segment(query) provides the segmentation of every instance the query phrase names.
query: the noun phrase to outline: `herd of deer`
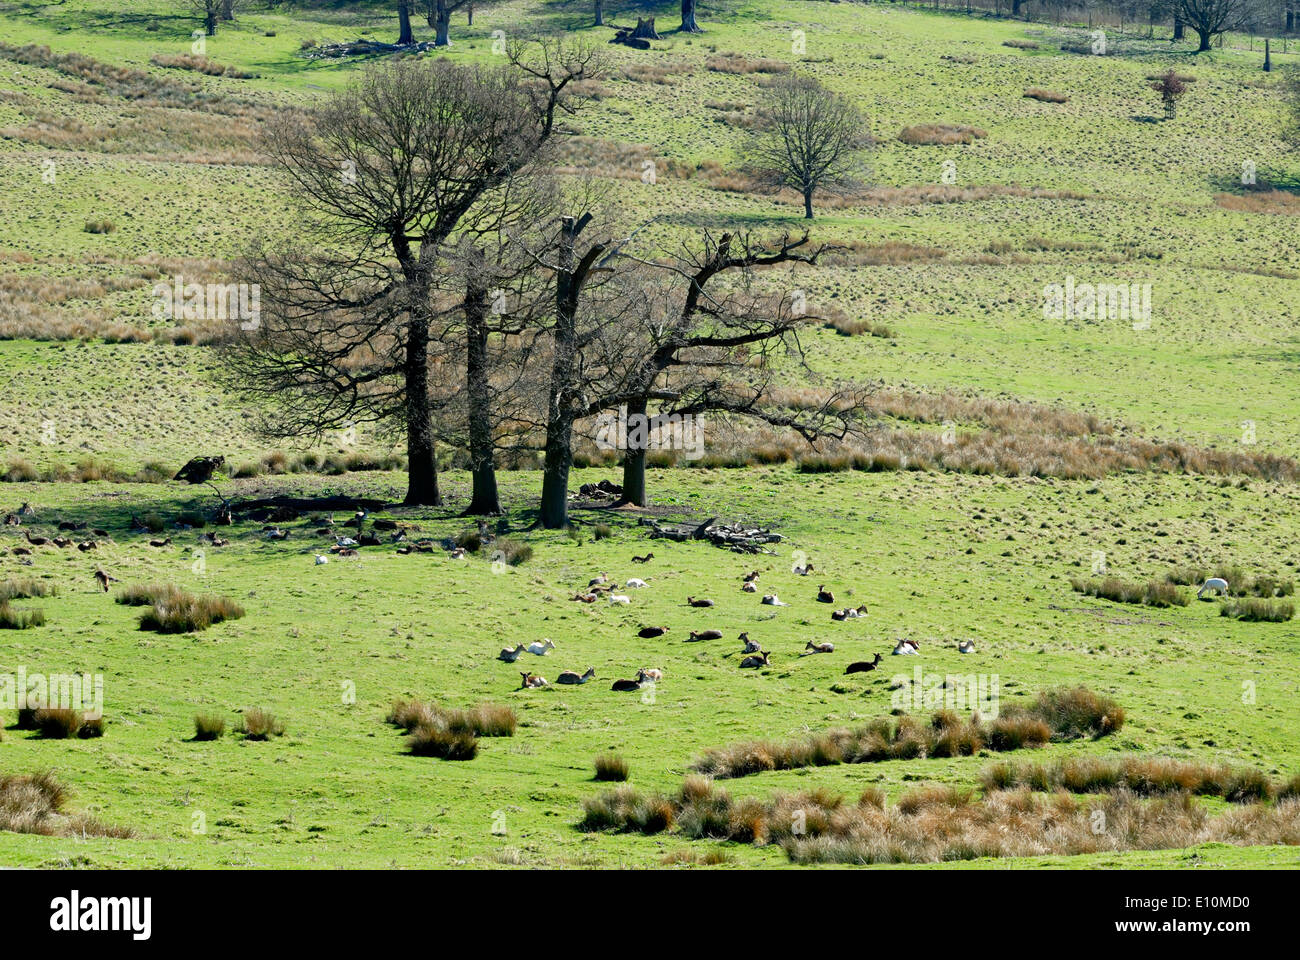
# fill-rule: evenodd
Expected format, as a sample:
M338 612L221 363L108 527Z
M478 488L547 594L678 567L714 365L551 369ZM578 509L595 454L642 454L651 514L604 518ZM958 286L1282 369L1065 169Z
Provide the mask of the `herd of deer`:
M602 571L570 599L577 602L594 603L603 598L610 604L629 605L632 598L616 592L621 586ZM742 642L740 668L752 669L770 666L770 653L743 631L738 638ZM663 677L659 669L639 669L635 679L618 679L610 688L615 691L639 690L646 682L656 682ZM525 651L543 655L555 645L546 639L547 648L535 643L527 646L520 644L513 649L503 649L497 657L503 661L513 662ZM836 622L865 618L867 611L866 604L832 610L831 619ZM567 670L556 679L559 684L584 684L595 677L595 669L590 667L582 675ZM718 629L690 630L684 642L718 641L725 635ZM872 660L856 661L849 663L844 673L849 674L874 671L883 658L878 652ZM807 640L802 655L830 654L835 650L834 643ZM669 626L641 626L637 632L638 638L648 640L662 637L670 631ZM891 652L895 655L916 655L919 651L919 642L900 638ZM741 591L757 594L761 571L753 570L743 576ZM529 672L521 672L522 688L538 688L550 685L543 677ZM690 594L684 602L693 609L715 608L715 600ZM835 595L821 583L815 598L817 602L835 605ZM790 606L774 593L762 595L760 604L770 606ZM648 586L645 580L631 577L624 585L624 589L642 589ZM973 640L960 640L957 649L963 654L975 652ZM793 568L796 574L806 576L815 569L810 562ZM652 553L631 558L633 562L645 564L654 558Z

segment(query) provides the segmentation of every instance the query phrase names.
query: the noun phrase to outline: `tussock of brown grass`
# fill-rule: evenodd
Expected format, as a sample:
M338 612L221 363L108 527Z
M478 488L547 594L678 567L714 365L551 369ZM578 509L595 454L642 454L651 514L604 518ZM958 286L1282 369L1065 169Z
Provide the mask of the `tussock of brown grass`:
M103 735L103 717L88 715L83 711L66 708L42 708L35 710L30 724L46 739L67 739L75 737L83 739L97 738Z
M754 74L781 74L789 72L792 67L786 62L769 58L749 57L736 53L727 52L705 58L706 69L713 72L741 75Z
M106 837L122 839L134 837L135 833L129 828L106 824L89 815L65 812L66 792L51 772L32 775L0 775L0 830L21 833L62 837Z
M454 732L441 726L420 725L413 729L408 737L408 746L411 754L417 756L429 756L452 761L466 761L474 759L478 750L478 741L472 733L464 731Z
M1220 615L1248 622L1285 622L1293 619L1295 612L1294 604L1290 601L1272 600L1257 598L1243 598L1225 602L1220 609Z
M212 595L193 595L173 584L136 584L119 591L115 601L125 605L149 607L139 617L140 629L166 633L176 633L200 631L226 620L241 619L245 614L243 608L230 598Z
M285 726L273 713L261 708L249 708L243 712L240 723L240 731L248 741L265 741L282 736L285 732Z
M585 800L580 829L656 834L676 825L682 837L756 844L778 843L795 863L928 863L991 857L1066 855L1144 849L1175 849L1213 841L1237 844L1300 844L1300 800L1288 798L1274 805L1256 804L1238 807L1213 817L1185 791L1146 800L1125 789L1105 793L1086 804L1061 791L1045 798L1025 788L994 791L977 801L970 790L949 786L924 787L909 792L892 808L872 794L853 806L826 790L779 793L767 801L751 797L736 799L700 777L676 797L641 793L626 785Z
M472 760L478 753L478 737L514 736L518 718L512 708L486 704L467 709L449 709L416 699L394 701L385 721L406 731L408 747L411 753L418 756L431 756L449 760Z
M23 630L44 625L46 621L44 613L41 609L28 609L20 610L13 607L8 599L0 598L0 629Z
M1300 195L1280 190L1269 190L1242 194L1218 193L1214 198L1216 204L1225 209L1240 212L1279 215L1300 215Z
M1038 87L1032 87L1025 90L1023 96L1029 98L1048 103L1061 104L1065 103L1069 101L1069 96L1061 93Z
M621 755L604 753L597 756L595 760L595 779L599 781L611 781L618 782L627 781L629 774L629 764Z
M915 145L935 145L968 144L977 139L984 139L988 132L976 127L959 124L921 124L907 127L900 131L898 137L902 142Z
M1179 590L1172 583L1153 580L1143 584L1126 582L1114 577L1096 579L1070 578L1072 589L1085 595L1121 603L1142 604L1159 608L1188 605L1191 597Z
M5 580L0 583L0 601L19 599L29 599L56 596L59 591L56 585L31 578Z
M1004 761L985 768L981 775L982 786L988 792L1024 787L1040 792L1051 792L1059 789L1072 793L1101 793L1124 789L1142 797L1184 792L1196 795L1220 797L1234 803L1248 803L1288 796L1285 784L1272 784L1266 774L1253 768L1235 768L1228 765L1133 755L1118 758L1076 757L1049 763Z
M1007 705L991 723L977 717L963 718L949 710L938 711L928 723L912 715L878 719L858 728L835 728L788 741L752 740L706 750L692 765L692 771L717 779L731 779L763 772L827 765L976 755L981 749L1006 750L1043 746L1051 739L1063 740L1103 736L1122 729L1125 712L1114 701L1082 687L1044 690L1031 705Z
M245 79L257 78L258 74L241 71L237 68L220 64L203 55L189 54L155 54L150 58L153 64L166 68L189 70L211 76Z

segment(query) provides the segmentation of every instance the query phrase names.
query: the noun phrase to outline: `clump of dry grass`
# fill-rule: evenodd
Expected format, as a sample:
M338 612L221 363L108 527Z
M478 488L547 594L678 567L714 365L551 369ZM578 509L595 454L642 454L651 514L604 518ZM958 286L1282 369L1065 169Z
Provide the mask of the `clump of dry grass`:
M760 74L779 74L788 73L792 67L786 62L769 58L749 57L733 52L726 52L707 57L705 63L708 71L735 75Z
M729 863L732 859L725 851L718 849L703 851L685 849L670 852L662 858L661 864L665 866L715 866Z
M453 761L466 761L474 759L478 750L478 739L468 731L454 732L441 726L419 725L408 735L408 746L411 754L418 756L430 756Z
M23 630L45 625L46 620L43 610L37 609L18 610L12 607L8 599L0 598L0 629Z
M1033 50L1039 48L1039 44L1033 41L1018 39L1011 39L1003 42L1003 45L1011 48L1018 49Z
M33 775L0 775L0 830L37 835L65 837L106 837L124 839L133 837L136 833L129 828L106 824L88 815L65 812L66 791L50 771Z
M1048 103L1061 104L1065 103L1069 101L1069 96L1061 93L1038 87L1032 87L1025 90L1023 96L1029 98Z
M40 732L43 738L52 739L66 739L75 737L83 739L97 738L103 735L103 716L89 715L82 711L66 708L41 708L35 710L32 716L31 725Z
M661 794L643 794L630 786L624 785L583 801L583 819L579 822L578 829L587 832L610 830L651 834L663 832L672 826L675 818L674 804L669 798Z
M516 712L510 707L488 704L483 704L467 709L446 708L416 699L399 699L394 702L385 719L387 723L401 728L409 733L420 726L436 726L458 733L465 732L484 737L497 737L514 736L518 722Z
M111 221L106 219L100 220L92 220L86 221L83 228L84 232L92 234L109 234L115 232L117 228L115 224Z
M205 75L241 79L257 78L259 74L246 72L234 67L220 64L203 55L187 54L154 54L151 58L151 62L161 67L194 71Z
M974 715L966 719L947 709L936 712L928 723L913 715L877 719L857 728L835 728L787 741L753 740L707 749L691 766L692 771L717 779L731 779L763 772L827 765L974 755L983 749L1008 750L1042 746L1052 739L1097 738L1120 730L1125 722L1124 710L1112 700L1082 687L1043 690L1030 705L1007 704L990 723Z
M932 123L909 126L902 129L897 138L903 142L914 145L936 145L969 144L975 140L987 137L987 132L977 127L960 124L944 124Z
M197 714L194 718L195 733L193 738L197 741L211 741L219 739L224 735L226 724L225 718L219 714L213 713Z
M1300 215L1300 195L1280 190L1270 190L1240 194L1218 193L1214 198L1216 204L1222 208L1239 212L1279 215Z
M1243 598L1224 603L1220 609L1220 615L1248 622L1285 622L1294 618L1295 606L1291 601L1273 600L1257 598Z
M988 792L1024 787L1040 792L1063 790L1073 793L1101 793L1124 789L1140 796L1155 796L1184 792L1195 795L1220 797L1234 803L1262 802L1273 796L1286 797L1285 785L1274 786L1263 772L1250 768L1234 768L1227 765L1152 757L1126 756L1121 758L1074 757L1047 764L1042 763L1005 761L985 768L981 775L982 786Z
M627 780L629 775L629 766L627 762L620 754L599 754L595 760L595 780L621 782Z
M0 585L0 601L19 599L31 599L57 596L59 591L57 585L30 578L4 580Z
M1153 580L1143 584L1127 582L1114 577L1088 580L1079 578L1070 578L1071 588L1085 595L1121 603L1142 604L1159 608L1174 606L1186 606L1190 601L1190 597L1177 589L1175 585L1166 581Z
M239 730L248 741L266 741L276 737L284 736L285 726L273 713L261 708L250 708L244 711L241 718Z
M1251 804L1212 817L1186 791L1146 799L1122 787L1084 804L1062 790L1044 798L1028 789L994 790L978 801L970 790L946 785L923 787L907 793L892 807L873 794L852 806L825 789L777 794L767 801L752 797L735 799L703 777L690 777L676 797L641 793L626 785L585 800L580 829L656 834L677 825L682 837L757 844L778 843L795 863L926 863L990 857L1064 855L1142 849L1181 848L1215 840L1238 844L1300 844L1300 800L1288 798L1274 805Z
M173 584L152 583L131 585L118 592L115 602L132 606L149 606L139 617L140 629L166 633L198 632L223 621L242 618L245 614L243 608L230 598L212 595L193 595Z

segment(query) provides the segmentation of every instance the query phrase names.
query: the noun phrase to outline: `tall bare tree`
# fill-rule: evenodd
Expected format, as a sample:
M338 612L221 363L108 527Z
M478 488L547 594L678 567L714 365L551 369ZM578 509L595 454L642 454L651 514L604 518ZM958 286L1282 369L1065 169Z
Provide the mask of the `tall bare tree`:
M1252 11L1251 0L1175 0L1175 19L1189 26L1199 37L1198 52L1210 51L1213 38L1229 31L1240 28L1249 21Z
M814 79L790 73L770 89L762 113L762 124L756 133L752 155L756 166L776 185L792 187L803 196L806 219L814 218L813 197L817 190L830 191L853 187L864 170L861 159L864 150L871 142L863 115L850 100L827 89Z
M437 279L447 240L483 200L535 160L554 132L557 115L570 109L570 84L591 74L596 57L591 49L554 42L536 48L512 47L509 65L493 68L456 66L444 61L399 61L376 68L309 115L286 114L270 127L266 149L287 177L304 215L303 232L320 248L344 249L345 255L316 255L304 269L262 250L249 260L249 276L265 275L274 294L264 298L259 328L242 332L228 354L233 373L246 392L292 410L289 420L320 431L359 411L372 420L400 423L406 432L409 504L438 504L436 403L446 372L439 368L441 329Z
M202 17L206 36L216 36L218 23L222 19L230 19L222 17L222 8L223 0L190 0L191 7Z

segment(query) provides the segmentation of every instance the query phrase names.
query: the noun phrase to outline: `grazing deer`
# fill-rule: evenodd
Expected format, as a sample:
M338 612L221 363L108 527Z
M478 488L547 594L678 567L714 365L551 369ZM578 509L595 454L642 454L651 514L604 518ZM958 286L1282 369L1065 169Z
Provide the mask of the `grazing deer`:
M816 598L818 602L829 603L834 603L834 597L832 593L824 588L824 585L819 585L818 593Z
M1197 593L1197 599L1203 599L1205 593L1209 592L1213 592L1217 595L1223 595L1225 596L1229 594L1229 584L1225 579L1217 577L1213 577L1206 580Z
M690 606L698 608L706 608L714 606L714 601L702 598L698 599L692 596L687 596L687 602Z
M555 649L555 643L548 638L543 638L543 641L530 643L527 647L528 652L539 656L546 655L549 650Z
M499 653L497 659L506 662L515 662L527 648L521 643L514 648L503 648Z
M117 578L113 577L101 569L97 569L94 575L96 581L104 592L108 592L109 588L108 584L111 582L119 582Z
M643 564L648 562L653 559L654 555L652 552L642 556L634 556L631 558L631 562Z
M880 654L876 653L872 661L859 661L851 663L845 670L845 674L851 674L861 672L869 672L875 670L877 665L881 662L882 658Z
M527 672L521 672L522 681L520 689L540 688L547 685L547 681L539 675L532 674Z
M573 671L565 671L559 674L557 678L557 683L563 684L576 685L584 684L595 677L594 667L589 667L584 673L580 675Z
M637 677L635 680L622 679L615 680L610 690L617 691L630 691L639 689L644 681L648 678L645 670L638 670Z
M814 653L831 653L834 651L833 642L816 643L810 640L806 644L805 651L810 650Z
M638 637L646 639L656 638L665 634L670 629L665 626L655 626L653 627L643 627L638 633Z
M740 663L740 668L756 668L769 665L769 652L759 650L759 654L746 657Z
M689 634L688 641L700 641L721 639L723 635L721 631L714 629L710 629L701 632L691 631Z

